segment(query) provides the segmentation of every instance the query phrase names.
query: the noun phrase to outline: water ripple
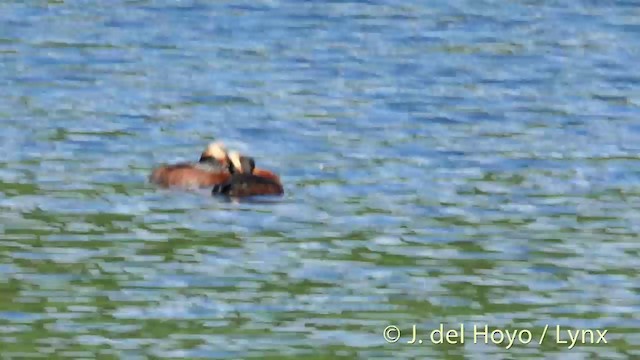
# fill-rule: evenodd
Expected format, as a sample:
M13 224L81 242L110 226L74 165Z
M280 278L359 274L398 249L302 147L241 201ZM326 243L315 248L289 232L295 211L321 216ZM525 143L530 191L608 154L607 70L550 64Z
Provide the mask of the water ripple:
M640 77L634 75L640 28L637 4L631 1L438 1L426 5L419 2L266 0L205 2L117 1L113 3L46 1L0 3L0 236L0 347L5 358L302 358L505 358L636 358L640 352L640 291L637 268L640 209L637 164L640 139ZM283 198L236 202L211 197L208 190L185 192L158 189L146 182L154 164L196 160L205 143L218 139L255 157L260 166L278 171L288 191ZM539 335L547 323L575 329L608 328L608 345L578 346L570 351L560 344L526 345L510 349L482 342L460 346L416 346L384 343L381 333L388 324L398 324L405 331L414 323L423 329L488 323L492 328L528 329Z

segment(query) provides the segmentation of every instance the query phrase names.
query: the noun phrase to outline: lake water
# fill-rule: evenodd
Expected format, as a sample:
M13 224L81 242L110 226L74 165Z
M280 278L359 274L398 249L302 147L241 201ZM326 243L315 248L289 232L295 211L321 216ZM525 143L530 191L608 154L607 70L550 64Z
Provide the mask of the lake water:
M600 0L272 1L3 1L0 8L0 359L36 358L403 359L635 359L640 357L640 37L640 3L633 0ZM156 189L146 178L156 164L196 160L206 144L214 139L254 156L258 165L280 173L287 193L280 200L226 201L208 193ZM531 332L531 342L512 345L474 342L473 325L494 330ZM566 345L566 330L607 330L606 343ZM442 323L445 331L465 326L465 344L433 344L427 335ZM401 340L389 344L382 335L386 326L398 326ZM413 323L423 344L409 344ZM547 340L538 342L548 324Z

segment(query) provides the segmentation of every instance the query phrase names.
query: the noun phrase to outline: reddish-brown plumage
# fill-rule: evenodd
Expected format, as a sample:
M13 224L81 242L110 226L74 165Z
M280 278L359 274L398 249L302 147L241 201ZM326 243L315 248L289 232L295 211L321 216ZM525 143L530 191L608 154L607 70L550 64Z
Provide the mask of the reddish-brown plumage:
M153 171L150 178L153 183L166 187L175 187L196 188L209 187L227 182L230 178L231 174L225 170L214 171L206 169L200 168L192 164L178 164L176 165L163 166Z
M233 197L242 197L262 195L280 195L284 194L284 190L279 178L277 175L267 170L259 169L255 169L255 163L253 159L249 157L242 156L238 153L232 152L229 156L234 174L230 178L226 183L214 186L212 194L221 194Z
M211 143L202 154L199 163L183 163L171 165L163 165L153 170L149 178L151 182L164 187L175 187L196 188L209 187L227 182L231 176L227 154L222 143Z
M214 186L212 193L224 194L233 197L242 197L264 195L282 195L284 190L281 184L270 179L250 174L234 174L229 181L224 184Z
M254 175L272 180L280 184L281 182L279 176L272 172L268 170L259 168L255 168L253 171L253 175Z

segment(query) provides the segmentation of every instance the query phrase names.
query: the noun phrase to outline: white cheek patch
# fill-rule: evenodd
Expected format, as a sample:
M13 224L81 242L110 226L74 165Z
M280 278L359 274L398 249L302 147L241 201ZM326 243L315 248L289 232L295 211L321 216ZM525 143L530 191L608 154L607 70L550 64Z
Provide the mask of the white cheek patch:
M233 165L240 173L243 172L242 165L240 161L240 154L234 151L235 152L233 152L229 154L229 158L231 161Z
M204 152L208 155L214 157L214 158L219 160L223 160L226 158L227 154L226 149L223 143L221 142L215 142L217 143L212 143L208 146L206 151Z

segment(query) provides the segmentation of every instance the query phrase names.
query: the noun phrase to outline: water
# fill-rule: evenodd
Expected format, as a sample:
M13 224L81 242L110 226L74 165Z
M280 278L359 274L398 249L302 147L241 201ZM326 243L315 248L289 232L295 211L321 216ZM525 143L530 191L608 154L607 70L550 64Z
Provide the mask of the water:
M636 70L640 46L640 5L634 1L554 0L342 1L4 1L0 2L0 358L146 358L387 359L391 358L502 359L630 359L640 357L640 298L638 234L640 230L640 76ZM218 139L255 157L258 165L280 173L288 193L282 200L232 202L210 197L208 192L161 191L146 182L154 164L196 159L206 143ZM407 344L413 323L424 334L442 324L447 328L468 327L465 345L449 345ZM530 344L473 344L472 325L508 330L525 329L534 334ZM607 329L606 344L577 344L572 350L554 340L555 325L568 329ZM399 326L403 335L398 343L386 344L381 333L389 325ZM537 344L545 325L550 325L547 341Z

